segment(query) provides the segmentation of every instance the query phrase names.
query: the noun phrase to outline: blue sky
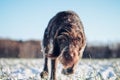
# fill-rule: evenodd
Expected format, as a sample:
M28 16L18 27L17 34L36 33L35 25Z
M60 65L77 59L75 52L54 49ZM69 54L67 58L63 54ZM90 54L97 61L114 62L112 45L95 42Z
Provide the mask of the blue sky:
M3 38L9 38L19 40L26 40L33 39L42 40L45 28L46 28L49 21L57 12L67 10L72 10L76 12L80 17L83 23L87 39L88 42L117 42L115 41L119 42L120 40L120 0L58 0L34 0L0 0L0 37Z

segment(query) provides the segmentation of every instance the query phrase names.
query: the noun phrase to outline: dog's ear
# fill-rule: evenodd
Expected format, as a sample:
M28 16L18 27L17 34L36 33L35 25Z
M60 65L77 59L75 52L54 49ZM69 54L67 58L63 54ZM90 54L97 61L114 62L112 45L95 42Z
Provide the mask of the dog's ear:
M51 59L56 59L58 57L52 54L48 54L44 56Z

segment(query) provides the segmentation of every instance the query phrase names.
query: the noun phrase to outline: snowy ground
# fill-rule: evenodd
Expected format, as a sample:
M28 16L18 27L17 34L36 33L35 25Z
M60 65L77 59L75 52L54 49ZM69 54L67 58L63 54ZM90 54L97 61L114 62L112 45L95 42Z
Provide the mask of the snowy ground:
M81 60L81 61L77 67L75 74L69 76L65 76L61 74L61 71L60 71L62 67L61 66L60 64L58 67L57 76L58 80L120 80L120 59L99 60L85 59ZM39 75L43 68L43 59L0 59L0 80L42 80Z

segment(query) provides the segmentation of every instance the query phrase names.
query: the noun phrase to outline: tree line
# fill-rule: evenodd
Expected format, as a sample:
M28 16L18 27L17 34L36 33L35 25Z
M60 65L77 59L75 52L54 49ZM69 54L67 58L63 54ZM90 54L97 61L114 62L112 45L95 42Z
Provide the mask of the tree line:
M41 45L41 41L39 40L34 40L24 41L20 40L18 41L7 39L0 39L0 58L42 58L43 56L41 48L42 47ZM118 44L102 45L87 45L84 52L83 57L84 58L120 58L120 43L116 43Z
M84 52L83 57L84 58L120 58L120 43L115 43L113 44L114 43L107 45L108 44L104 45L93 45L89 46L87 45Z

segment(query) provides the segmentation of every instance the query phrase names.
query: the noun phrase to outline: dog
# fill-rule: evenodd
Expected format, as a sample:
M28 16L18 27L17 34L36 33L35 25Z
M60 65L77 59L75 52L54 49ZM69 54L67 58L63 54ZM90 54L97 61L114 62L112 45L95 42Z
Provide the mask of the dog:
M58 13L50 20L48 25L46 29L45 29L43 41L44 52L45 56L44 61L45 61L44 68L40 75L41 75L41 78L48 78L48 58L52 59L51 60L51 71L50 80L56 80L56 75L57 61L59 61L63 66L63 68L62 73L66 75L72 74L74 73L76 64L78 63L80 58L82 57L84 49L86 45L86 40L83 25L78 15L73 11L62 11Z

